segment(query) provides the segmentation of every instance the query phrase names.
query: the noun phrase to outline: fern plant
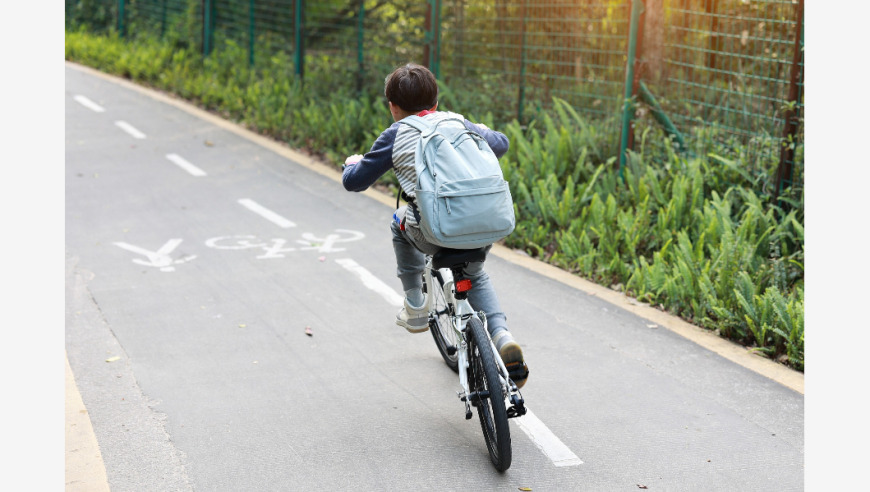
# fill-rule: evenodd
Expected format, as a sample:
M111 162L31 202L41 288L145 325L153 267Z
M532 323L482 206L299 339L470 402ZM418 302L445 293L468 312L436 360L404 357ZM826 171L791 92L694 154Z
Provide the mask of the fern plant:
M699 128L686 135L690 151L678 155L657 129L642 129L638 152L630 152L622 174L616 164L617 133L613 118L590 122L564 101L555 98L549 110L530 111L531 120L514 121L503 107L490 110L477 91L459 91L457 79L442 87L441 107L469 115L481 107L487 126L501 129L510 139L510 148L500 162L515 201L516 229L505 243L608 286L621 283L628 293L738 341L753 345L760 354L776 358L803 370L803 195L792 193L775 200L768 185L776 162L752 160L736 140L723 139L720 128ZM381 86L357 92L341 59L313 54L306 56L306 84L293 76L291 59L274 40L258 40L255 66L249 68L245 50L218 35L214 53L203 59L188 25L196 9L169 23L179 32L169 32L163 41L141 36L131 39L67 30L66 58L169 91L272 137L314 151L337 164L348 154L365 152L383 128L392 123L386 107L379 102ZM498 93L499 79L477 81ZM381 179L387 186L397 186L394 175Z

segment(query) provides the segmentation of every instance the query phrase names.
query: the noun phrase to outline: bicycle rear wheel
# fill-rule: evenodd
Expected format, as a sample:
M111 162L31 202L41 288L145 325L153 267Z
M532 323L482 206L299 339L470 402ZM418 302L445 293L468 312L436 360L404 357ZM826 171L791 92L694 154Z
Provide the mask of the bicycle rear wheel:
M476 408L491 460L498 471L504 471L510 467L512 459L512 452L508 419L500 379L491 344L481 321L473 317L468 323L468 329L471 334L469 344L470 365L469 370L469 383L472 401Z
M433 309L436 314L429 322L431 332L441 355L445 362L454 372L458 372L458 349L459 343L457 333L453 328L451 318L445 297L443 291L443 279L439 271L433 270L432 275L435 282L435 291L428 294L432 297Z

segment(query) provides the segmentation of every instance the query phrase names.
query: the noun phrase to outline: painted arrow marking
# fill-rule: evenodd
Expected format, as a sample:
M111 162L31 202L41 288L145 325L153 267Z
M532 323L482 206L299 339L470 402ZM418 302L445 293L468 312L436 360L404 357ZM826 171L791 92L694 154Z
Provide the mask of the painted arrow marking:
M197 255L189 255L174 261L169 255L174 250L181 244L182 239L171 239L157 250L153 252L137 246L122 242L118 242L112 243L121 248L139 254L144 255L149 261L145 261L137 258L132 260L134 263L146 266L155 267L165 272L171 272L175 270L174 265L180 264L194 259Z

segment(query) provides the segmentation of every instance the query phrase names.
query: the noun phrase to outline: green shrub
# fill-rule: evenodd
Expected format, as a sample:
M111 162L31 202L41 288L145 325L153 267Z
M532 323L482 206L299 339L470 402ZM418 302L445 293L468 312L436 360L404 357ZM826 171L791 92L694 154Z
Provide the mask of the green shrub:
M492 112L485 102L443 85L440 107L473 116L473 104L480 104L481 122L503 129L512 145L500 162L515 200L517 227L506 244L604 285L611 286L753 348L759 353L803 371L803 197L787 189L784 197L773 196L770 185L776 162L750 159L737 142L723 138L715 128L702 128L686 136L690 151L677 155L661 130L649 127L642 130L638 152L630 152L623 174L615 166L618 134L601 130L617 128L615 117L589 122L563 101L555 99L550 112L537 112L525 126L504 112ZM392 120L378 88L357 93L353 77L340 61L326 56L308 56L304 83L294 76L292 59L282 51L259 51L251 68L247 51L231 41L217 39L218 49L204 59L186 36L169 34L164 42L144 35L128 42L113 34L96 35L75 29L66 33L66 58L173 93L259 132L319 154L338 166L348 154L363 153ZM382 184L397 187L396 177L391 174L381 179ZM762 145L779 145L773 138Z

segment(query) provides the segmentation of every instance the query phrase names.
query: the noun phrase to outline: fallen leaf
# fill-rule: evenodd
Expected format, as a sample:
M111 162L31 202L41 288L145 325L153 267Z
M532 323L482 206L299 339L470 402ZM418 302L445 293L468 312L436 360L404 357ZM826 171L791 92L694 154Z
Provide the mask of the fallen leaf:
M638 488L643 489L647 489L648 487L644 485L640 484L637 484Z
M211 147L215 145L210 141L208 140L205 140L204 144L207 146Z
M121 357L119 356L116 356L106 359L106 362L113 362L119 360L120 360Z
M313 336L313 333L310 327L306 326L305 331L306 335L311 336Z
M532 489L528 487L519 487L519 490L522 491L531 491Z

